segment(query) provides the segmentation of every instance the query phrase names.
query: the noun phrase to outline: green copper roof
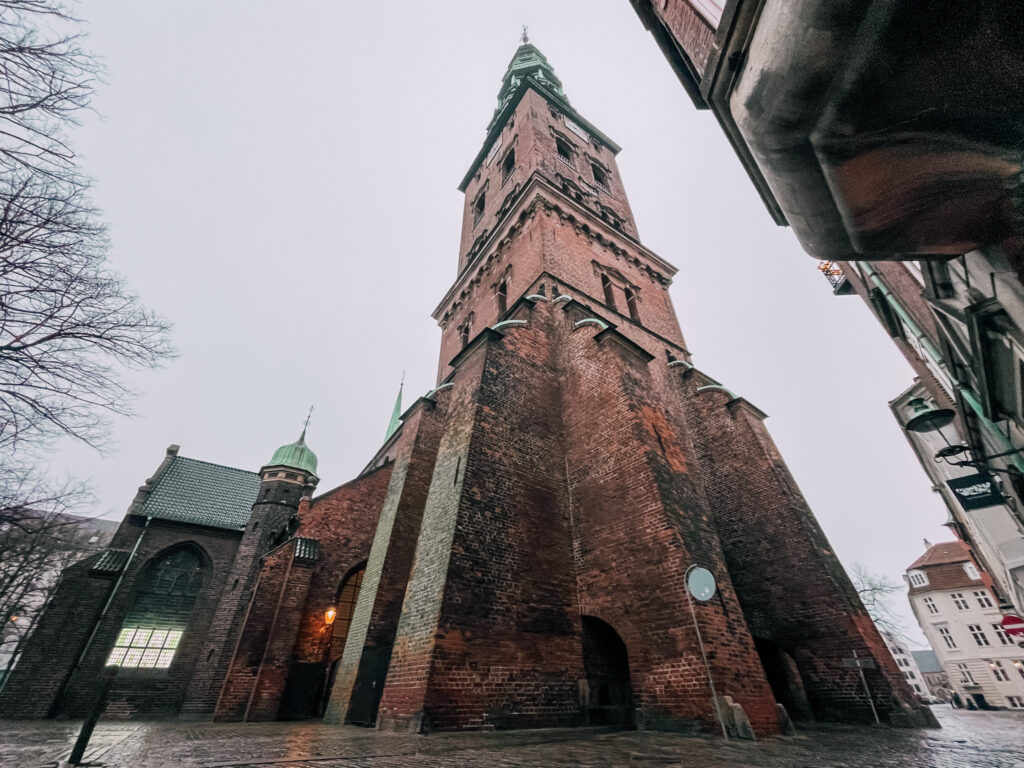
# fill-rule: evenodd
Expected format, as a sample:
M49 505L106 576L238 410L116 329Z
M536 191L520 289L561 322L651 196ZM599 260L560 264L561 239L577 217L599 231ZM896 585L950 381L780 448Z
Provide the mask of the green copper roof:
M304 429L298 440L293 443L285 445L277 449L267 466L284 466L301 470L315 475L317 467L317 456L305 445L305 429Z
M498 96L498 106L495 112L496 116L512 96L523 78L530 77L569 104L568 99L562 88L562 84L544 55L533 45L525 40L518 48L509 64L502 81L502 86Z
M404 385L404 373L403 380L400 386L396 401L394 406L393 411L387 430L385 438L385 443L397 431L401 423L402 403L402 392Z
M239 529L245 526L249 518L252 506L256 500L261 481L257 473L182 457L176 455L153 482L153 488L139 510L140 515L227 529Z

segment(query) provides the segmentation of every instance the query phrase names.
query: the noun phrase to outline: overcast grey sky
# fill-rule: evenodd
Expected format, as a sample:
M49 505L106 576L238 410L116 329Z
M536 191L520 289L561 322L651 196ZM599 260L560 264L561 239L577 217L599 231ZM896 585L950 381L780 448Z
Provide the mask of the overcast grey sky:
M172 442L189 457L257 470L279 445L297 438L309 404L316 406L307 441L319 456L322 491L353 478L381 443L404 368L407 404L434 384L440 333L430 314L455 276L462 202L456 185L480 148L500 84L524 23L561 78L573 106L624 148L618 161L644 243L680 269L671 293L696 365L766 411L773 436L841 559L897 578L922 551L922 539L947 540L946 513L888 411L887 402L911 384L913 375L866 307L855 297L837 298L789 230L774 226L710 112L697 112L627 0L537 0L530 2L273 2L209 0L160 4L83 0L78 12L89 21L90 47L105 59L108 79L94 103L103 118L89 118L74 137L112 231L114 264L152 307L172 320L180 357L163 370L136 375L138 418L115 422L116 450L102 457L80 446L62 445L53 468L93 479L103 516L119 518ZM898 598L912 640L920 636L903 598Z

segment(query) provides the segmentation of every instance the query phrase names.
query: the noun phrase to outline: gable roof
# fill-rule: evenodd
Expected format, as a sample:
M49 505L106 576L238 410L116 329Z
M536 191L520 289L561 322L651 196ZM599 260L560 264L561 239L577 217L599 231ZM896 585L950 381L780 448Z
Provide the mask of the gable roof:
M908 571L924 567L950 563L969 562L971 559L968 548L960 541L952 541L935 544L929 547L927 551L907 568Z
M261 481L257 473L174 455L151 482L149 493L139 508L132 510L135 514L219 528L237 530L245 527L258 494Z

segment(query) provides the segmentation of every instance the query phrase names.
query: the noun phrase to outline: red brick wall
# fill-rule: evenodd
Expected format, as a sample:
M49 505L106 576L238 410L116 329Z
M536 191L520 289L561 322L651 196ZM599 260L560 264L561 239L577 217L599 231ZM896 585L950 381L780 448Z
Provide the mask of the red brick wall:
M732 580L754 637L777 645L795 661L812 714L816 719L869 722L873 720L856 670L844 668L842 660L854 655L873 658L879 669L867 672L876 704L883 716L903 716L908 705L915 700L765 428L760 414L744 402L719 389L696 391L708 382L698 372L680 376L680 385L689 393L692 404L688 414L696 439L698 461L706 479L715 524L719 530Z
M323 616L327 607L335 604L342 579L356 566L367 558L392 467L389 463L319 497L301 508L298 535L319 540L319 558L314 566L293 562L294 540L271 552L262 562L255 591L233 652L231 664L221 689L215 716L217 720L275 720L293 661L318 661L324 651Z
M709 731L716 727L710 707L711 694L688 607L683 574L692 563L712 570L719 585L719 598L696 608L718 694L730 696L743 705L757 734L777 732L775 704L762 671L726 571L716 533L711 522L690 437L674 394L666 390L664 357L647 361L608 338L598 339L593 324L572 329L572 320L589 313L572 309L554 322L562 326L565 382L563 408L576 548L581 612L604 620L620 634L627 647L636 702L650 727L670 728L699 719Z
M374 722L380 695L383 690L420 527L424 507L433 472L439 441L445 422L450 391L446 388L436 393L433 400L420 400L403 423L401 438L395 450L395 461L379 520L356 610L353 616L345 653L339 665L326 718L330 722L352 721L367 724Z

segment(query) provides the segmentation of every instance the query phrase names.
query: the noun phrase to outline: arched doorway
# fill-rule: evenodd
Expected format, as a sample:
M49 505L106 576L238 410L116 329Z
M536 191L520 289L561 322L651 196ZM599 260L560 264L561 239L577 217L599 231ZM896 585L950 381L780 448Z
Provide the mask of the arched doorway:
M614 629L604 621L590 616L582 616L582 636L584 667L586 682L581 691L581 698L588 724L633 727L633 709L632 690L627 650L625 644Z
M323 616L327 606L320 604L312 607L312 615L306 618L306 623L321 627L321 634L313 653L302 660L295 660L291 664L277 717L282 720L298 720L322 717L333 685L336 669L344 650L365 570L365 561L351 570L342 581L337 591L332 606L335 610L333 622L328 626L324 624Z
M765 675L776 701L784 706L791 719L795 721L812 721L813 716L796 663L792 657L777 644L769 640L755 637L754 641Z

